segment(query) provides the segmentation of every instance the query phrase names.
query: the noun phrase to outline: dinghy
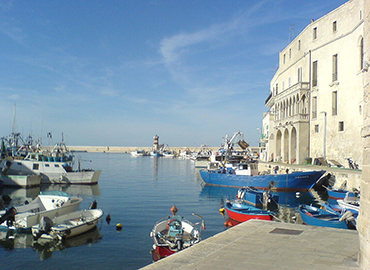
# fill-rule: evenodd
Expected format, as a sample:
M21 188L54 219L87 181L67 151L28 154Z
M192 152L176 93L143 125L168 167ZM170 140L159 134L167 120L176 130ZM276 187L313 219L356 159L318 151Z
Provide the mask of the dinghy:
M58 240L66 239L86 232L94 228L101 219L103 215L103 211L100 209L91 209L87 210L82 210L74 212L64 215L56 217L52 219L43 216L39 224L32 226L32 234L35 240L43 239Z
M49 191L47 192L41 192L39 196L29 203L21 206L11 207L6 210L0 211L0 229L5 229L28 230L34 225L38 224L43 216L50 218L55 218L53 217L66 214L76 210L82 201L82 198L78 197L72 197L67 193L60 191Z
M155 261L170 255L176 252L191 246L201 241L201 228L205 229L204 221L202 217L193 213L193 215L201 219L201 223L194 224L184 218L180 216L176 215L177 209L175 205L171 209L172 215L164 218L158 221L154 226L150 234L154 242L152 253L153 259ZM198 229L197 225L201 225Z

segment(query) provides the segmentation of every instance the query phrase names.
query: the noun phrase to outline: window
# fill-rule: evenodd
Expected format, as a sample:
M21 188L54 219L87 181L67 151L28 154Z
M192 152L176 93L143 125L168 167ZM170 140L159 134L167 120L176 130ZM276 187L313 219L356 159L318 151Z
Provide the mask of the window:
M54 164L54 167L59 167L59 164Z
M333 32L336 32L337 30L337 23L335 20L333 23Z
M317 97L315 97L317 96L313 97L312 104L312 118L317 118Z
M338 61L338 56L336 53L334 56L333 54L332 61L332 80L333 82L338 80L338 66L337 59Z
M333 91L332 94L332 115L337 115L337 91Z
M284 53L283 58L283 64L285 64L286 56Z
M278 93L278 84L276 84L276 96Z
M312 78L312 86L317 86L317 61L313 62L312 73L313 71Z
M289 49L289 59L291 59L291 49Z
M45 167L50 167L50 164L45 164Z
M302 82L302 67L301 67L299 68L298 69L298 82Z
M39 164L35 163L34 165L33 163L33 170L39 170Z
M300 51L301 47L301 41L299 39L298 44L298 51Z
M338 126L338 130L340 131L344 131L344 122L342 121L340 121Z
M315 133L319 133L319 125L315 125Z
M314 40L317 39L317 27L313 28L313 38Z
M289 77L288 80L288 88L292 87L291 86L291 77Z

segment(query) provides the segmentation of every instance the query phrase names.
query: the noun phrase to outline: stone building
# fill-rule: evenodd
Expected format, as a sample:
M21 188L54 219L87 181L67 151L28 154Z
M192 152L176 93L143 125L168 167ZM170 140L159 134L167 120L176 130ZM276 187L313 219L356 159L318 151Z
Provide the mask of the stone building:
M361 130L363 126L363 85L365 66L363 57L364 47L363 29L364 21L364 0L351 0L324 16L311 22L279 55L279 67L270 83L270 94L265 104L269 109L269 117L263 116L270 121L265 157L270 160L292 163L303 164L314 158L321 157L335 160L347 166L346 158L350 157L362 167L362 157Z
M370 65L370 0L364 0L364 7L364 64L365 74L363 83L364 89L363 116L364 123L362 131L363 143L363 162L361 188L361 199L360 214L357 221L357 229L359 233L360 245L360 251L358 261L358 263L361 269L370 269L370 195L370 69L369 71Z

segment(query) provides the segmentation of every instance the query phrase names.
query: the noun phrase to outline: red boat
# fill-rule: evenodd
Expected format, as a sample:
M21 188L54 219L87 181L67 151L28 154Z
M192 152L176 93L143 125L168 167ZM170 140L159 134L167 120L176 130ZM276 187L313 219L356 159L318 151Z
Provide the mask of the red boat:
M226 202L225 205L225 209L229 218L234 220L236 221L243 222L247 221L251 219L268 220L273 220L273 216L271 212L266 210L260 209L253 206L239 203L235 202Z

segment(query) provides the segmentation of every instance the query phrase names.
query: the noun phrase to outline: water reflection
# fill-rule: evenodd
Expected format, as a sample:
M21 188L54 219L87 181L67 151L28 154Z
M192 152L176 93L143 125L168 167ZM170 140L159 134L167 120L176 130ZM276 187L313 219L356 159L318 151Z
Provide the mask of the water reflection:
M3 195L7 195L13 199L18 198L34 198L38 196L40 192L40 185L39 187L25 188L24 188L4 187L1 191L0 194Z
M52 184L48 185L42 185L41 187L41 191L52 191L54 190L63 191L69 194L74 195L79 195L96 196L100 196L101 194L100 189L98 184L92 185L81 185L55 184Z
M34 241L32 234L29 233L27 234L16 233L12 230L0 231L0 245L7 250L11 250L21 248L31 248L36 251L40 259L43 260L51 258L54 251L62 250L67 248L93 244L99 242L102 237L100 233L99 229L96 225L93 229L83 234L60 241L52 241L38 242Z

